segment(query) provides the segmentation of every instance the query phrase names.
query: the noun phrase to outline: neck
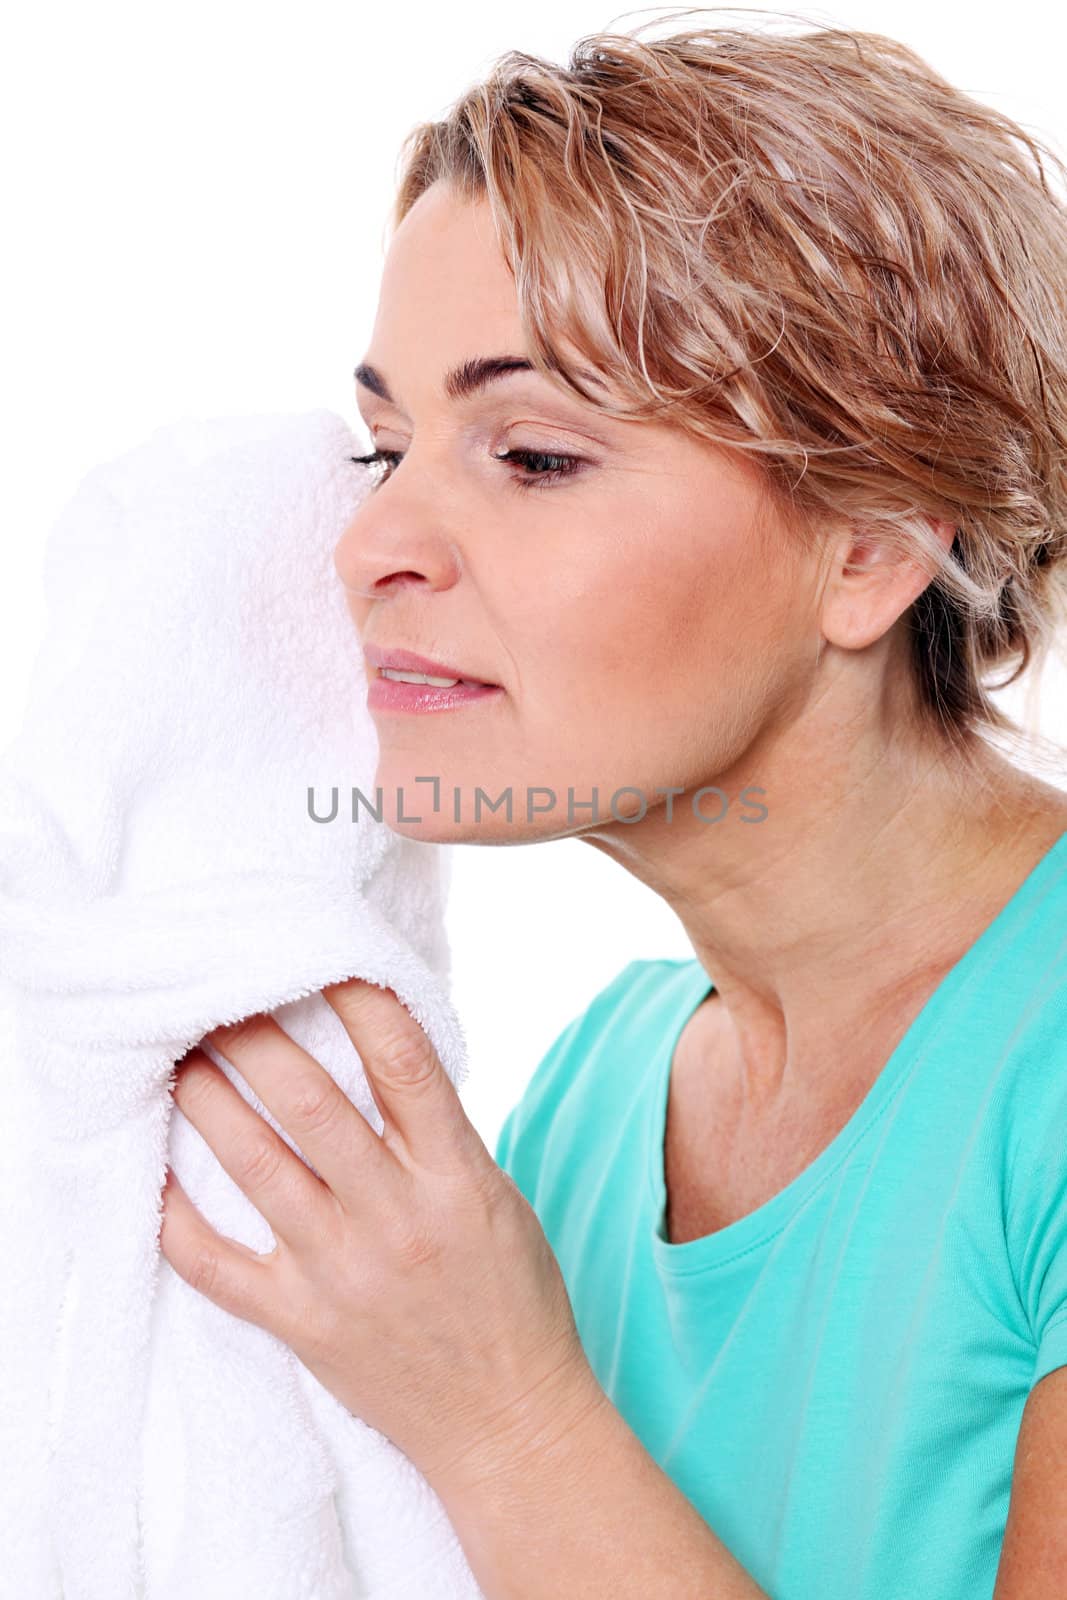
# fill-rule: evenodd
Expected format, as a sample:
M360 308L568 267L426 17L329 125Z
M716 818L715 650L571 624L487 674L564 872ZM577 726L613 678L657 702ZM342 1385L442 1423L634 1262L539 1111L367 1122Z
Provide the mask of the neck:
M886 1056L886 1037L897 1035L1067 827L1067 794L1026 775L983 744L961 765L927 744L829 737L817 742L795 729L711 779L732 802L722 821L710 826L692 816L689 793L676 797L670 823L662 808L636 824L585 834L671 905L716 989L718 1040L722 1015L747 1104L769 1106L845 1070L861 1076ZM767 816L757 823L740 820L754 812L736 799L746 785L760 785Z

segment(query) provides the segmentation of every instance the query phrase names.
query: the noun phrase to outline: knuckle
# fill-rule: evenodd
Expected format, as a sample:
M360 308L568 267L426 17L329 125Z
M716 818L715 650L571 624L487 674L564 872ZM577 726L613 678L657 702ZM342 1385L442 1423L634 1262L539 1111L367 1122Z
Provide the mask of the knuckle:
M272 1183L277 1176L281 1165L281 1152L273 1141L256 1135L238 1146L234 1159L235 1174L239 1184L258 1187Z
M210 1297L217 1288L219 1273L219 1263L215 1253L209 1245L204 1244L196 1247L186 1267L184 1275L189 1285L195 1290Z
M524 1199L511 1176L501 1170L490 1158L486 1164L479 1164L468 1170L467 1179L472 1198L476 1206L495 1217L499 1214L506 1219L513 1217L516 1197Z
M384 1042L383 1053L389 1073L393 1079L411 1087L417 1087L431 1080L437 1071L436 1057L433 1047L421 1029L399 1031Z
M291 1113L293 1121L303 1133L316 1133L330 1128L336 1121L341 1109L342 1093L332 1081L306 1085L299 1090L294 1099Z
M438 1260L440 1255L440 1242L435 1228L420 1220L406 1218L394 1231L393 1246L402 1266L406 1268L422 1268Z

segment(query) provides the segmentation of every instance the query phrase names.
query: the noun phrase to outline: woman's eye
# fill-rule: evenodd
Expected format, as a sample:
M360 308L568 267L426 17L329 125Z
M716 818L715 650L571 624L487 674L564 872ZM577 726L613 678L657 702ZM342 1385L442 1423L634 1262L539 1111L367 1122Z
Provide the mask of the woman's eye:
M387 465L389 469L373 487L377 488L390 474L401 458L400 452L381 450L375 450L363 456L354 456L349 459L356 463L371 466Z
M494 458L520 470L511 480L520 488L538 487L578 472L584 464L582 458L559 454L518 449L513 449L496 454ZM350 458L353 462L387 469L379 476L375 489L387 480L403 458L403 452L377 449L368 454Z

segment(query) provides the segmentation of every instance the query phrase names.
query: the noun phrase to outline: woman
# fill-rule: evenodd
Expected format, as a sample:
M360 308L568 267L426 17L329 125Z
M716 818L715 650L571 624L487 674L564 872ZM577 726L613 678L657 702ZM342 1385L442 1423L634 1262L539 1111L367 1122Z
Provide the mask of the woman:
M789 37L710 29L646 44L623 34L583 39L566 69L516 52L410 144L370 347L356 374L376 482L335 553L366 655L390 824L426 839L496 844L575 836L610 854L678 912L694 959L631 962L557 1038L506 1123L493 1162L418 1027L390 994L353 981L329 993L363 1058L387 1127L380 1142L322 1071L265 1019L215 1038L320 1171L359 1173L331 1188L263 1128L276 1173L254 1196L282 1244L266 1263L214 1235L172 1187L162 1246L176 1268L237 1312L273 1326L346 1405L398 1442L439 1491L487 1596L955 1597L1038 1600L1067 1592L1067 1509L1054 1456L1067 1448L1067 794L1011 761L1012 727L988 694L992 673L1033 671L1063 621L1067 503L1067 221L1020 129L957 91L893 40L830 30ZM176 1094L221 1159L260 1122L194 1051Z

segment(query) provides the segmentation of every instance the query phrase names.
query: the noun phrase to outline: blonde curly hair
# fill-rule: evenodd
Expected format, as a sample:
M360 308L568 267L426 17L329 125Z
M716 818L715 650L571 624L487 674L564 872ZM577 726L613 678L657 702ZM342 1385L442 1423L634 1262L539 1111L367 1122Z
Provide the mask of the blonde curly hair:
M980 734L1049 753L1050 743L1017 727L989 694L1043 664L1067 617L1067 206L1048 185L1043 159L1064 176L1061 159L1012 120L953 87L905 45L882 35L826 27L793 35L714 26L651 40L607 31L580 38L564 66L513 49L438 120L416 125L402 145L392 228L435 180L446 179L464 196L486 199L517 289L532 362L547 377L615 416L670 418L711 443L760 455L770 497L796 536L817 541L840 525L861 524L920 562L931 579L906 613L921 715L962 751ZM555 341L561 334L628 402L618 408L586 389ZM926 518L946 518L957 532L947 551Z

